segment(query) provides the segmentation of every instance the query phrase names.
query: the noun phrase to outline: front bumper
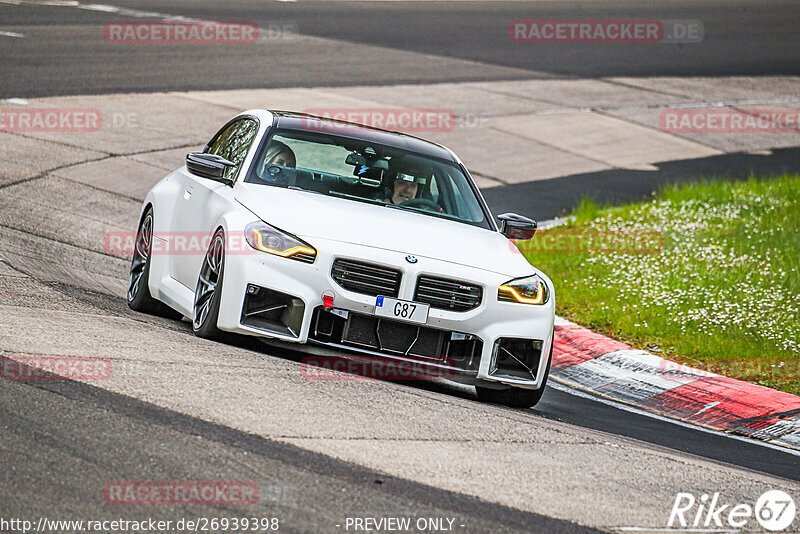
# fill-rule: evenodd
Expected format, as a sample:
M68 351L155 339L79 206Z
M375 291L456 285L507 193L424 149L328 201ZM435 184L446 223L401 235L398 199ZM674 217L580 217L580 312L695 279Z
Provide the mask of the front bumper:
M306 344L370 354L397 360L413 359L434 365L447 365L453 372L452 380L471 383L479 382L488 387L512 386L535 389L541 387L552 343L555 297L550 281L543 276L550 289L550 300L540 306L497 301L497 287L509 280L509 276L431 258L419 257L416 264L407 263L404 253L354 244L309 238L318 251L316 260L310 264L255 251L251 254L230 254L226 257L218 327L223 330L301 344ZM340 322L357 323L363 330L365 321L376 320L374 313L376 297L344 289L331 277L331 270L334 258L345 258L399 269L402 274L397 299L413 300L417 277L424 274L468 282L480 286L483 294L480 305L468 311L453 311L431 307L426 325L422 326L432 348L437 342L439 361L420 349L391 343L380 343L376 346L373 339L324 334L320 329L320 314L332 313L323 309L323 296L333 296L333 308L345 312L335 316L336 328L351 327ZM247 313L259 311L251 297L249 307L245 307L248 288L270 295L271 303L276 292L285 313L261 314L262 322ZM509 348L527 346L537 354L525 362L531 366L530 373L521 368ZM395 326L383 318L382 330L397 335L410 335L406 322ZM471 346L472 353L467 357L462 354L463 344L454 342L471 339L478 341ZM458 344L460 349L450 354L445 348Z

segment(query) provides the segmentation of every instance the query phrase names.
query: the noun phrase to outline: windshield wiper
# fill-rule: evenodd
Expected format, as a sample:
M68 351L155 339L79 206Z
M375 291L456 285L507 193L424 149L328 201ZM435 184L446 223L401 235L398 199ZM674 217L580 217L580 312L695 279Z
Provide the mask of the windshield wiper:
M387 203L386 206L395 209L406 211L410 211L415 213L419 213L449 220L465 223L472 224L468 221L466 221L455 215L450 214L445 212L437 212L420 208L411 207Z
M398 205L390 203L386 203L385 206L390 208L395 209L406 211L419 212L424 211L417 208L410 207Z
M320 194L325 195L322 192L311 189L306 189L296 186L288 186L285 188L292 190L300 191L309 192L316 194Z
M328 196L333 196L338 198L342 198L369 203L378 204L383 204L383 201L349 194L340 192L340 191L331 190Z

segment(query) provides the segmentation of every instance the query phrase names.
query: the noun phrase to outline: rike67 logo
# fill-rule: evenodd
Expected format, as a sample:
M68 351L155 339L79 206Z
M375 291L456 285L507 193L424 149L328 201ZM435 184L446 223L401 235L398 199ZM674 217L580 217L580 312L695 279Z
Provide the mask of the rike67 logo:
M749 526L748 531L756 525L748 525L754 518L763 529L774 532L784 531L792 525L796 514L796 505L791 496L782 490L770 490L761 495L753 505L745 503L725 503L718 492L712 495L702 494L698 499L692 493L678 493L671 511L667 526L684 530L689 528L695 531L708 531L709 527L719 529L727 528L740 529Z

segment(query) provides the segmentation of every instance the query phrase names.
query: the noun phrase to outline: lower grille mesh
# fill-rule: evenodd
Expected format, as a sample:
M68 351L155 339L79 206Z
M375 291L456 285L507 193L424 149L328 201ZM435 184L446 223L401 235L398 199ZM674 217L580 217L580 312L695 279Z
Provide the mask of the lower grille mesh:
M406 353L412 346L416 340L419 327L413 325L390 321L380 320L378 327L378 333L380 337L380 348L393 352Z
M394 356L439 365L472 373L477 372L483 345L481 338L466 334L453 332L359 313L350 312L345 316L332 313L320 306L315 309L312 318L312 326L308 340L345 349L363 350L377 355Z
M376 322L373 318L366 316L352 314L348 323L348 327L343 335L343 340L348 341L355 344L367 346L371 348L375 348L379 345L376 335Z

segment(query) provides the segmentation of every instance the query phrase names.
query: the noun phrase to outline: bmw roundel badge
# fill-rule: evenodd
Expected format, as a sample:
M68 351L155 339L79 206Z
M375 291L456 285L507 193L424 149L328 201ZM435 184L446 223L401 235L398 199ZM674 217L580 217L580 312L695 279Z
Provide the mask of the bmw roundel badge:
M411 255L407 255L405 258L408 263L414 264L418 262L418 260L415 256Z

